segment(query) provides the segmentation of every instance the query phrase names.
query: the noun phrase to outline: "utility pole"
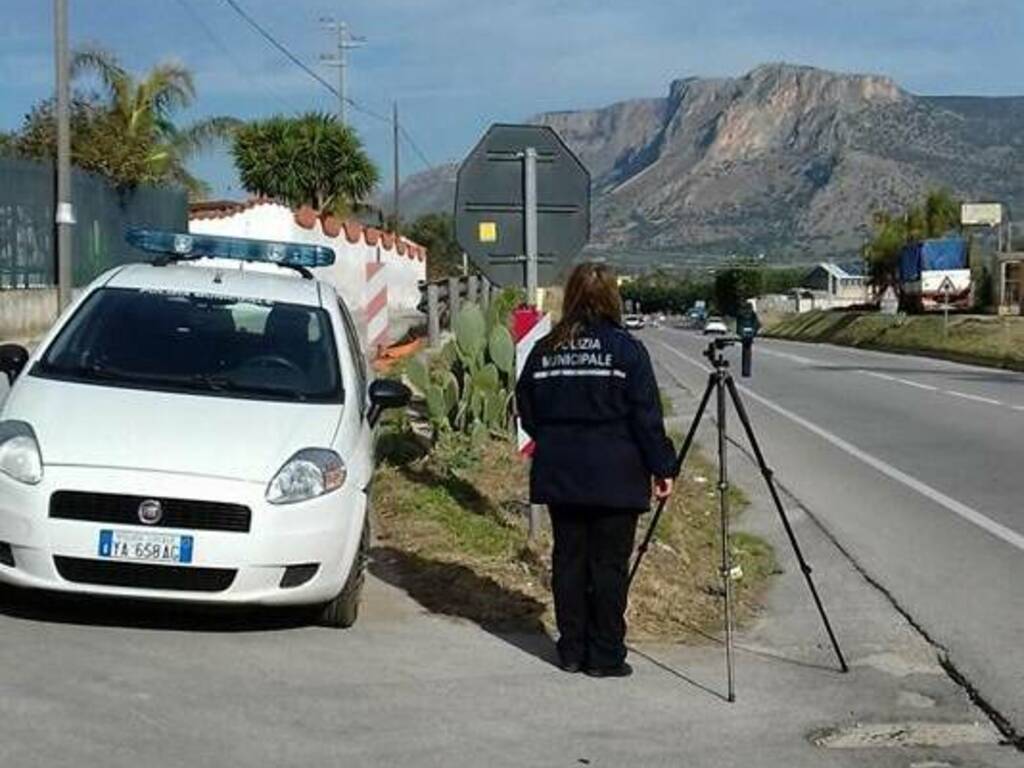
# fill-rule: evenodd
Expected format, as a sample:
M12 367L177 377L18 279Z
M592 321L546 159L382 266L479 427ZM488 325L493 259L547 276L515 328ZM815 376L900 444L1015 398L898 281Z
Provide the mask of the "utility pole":
M352 49L360 47L367 41L364 37L351 35L346 21L336 21L333 17L325 17L320 19L321 26L330 33L337 36L335 53L322 54L319 59L327 66L338 68L338 81L339 119L342 125L347 125L347 104L348 100L347 91L347 52Z
M70 136L70 103L67 0L55 0L54 8L55 28L55 51L57 146L55 214L57 250L58 309L62 311L71 303L72 279L71 226L75 223L71 199Z
M400 231L400 211L399 188L400 171L399 164L400 159L399 148L400 133L397 100L393 104L393 221L393 227L396 234Z

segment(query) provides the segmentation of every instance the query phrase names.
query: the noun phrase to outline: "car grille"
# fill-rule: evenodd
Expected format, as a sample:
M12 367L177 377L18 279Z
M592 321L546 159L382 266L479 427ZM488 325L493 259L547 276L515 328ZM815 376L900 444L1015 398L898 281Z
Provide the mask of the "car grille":
M138 515L139 505L148 499L154 498L161 503L163 511L161 520L150 527L160 527L237 532L249 532L251 523L251 510L244 505L216 502L71 491L58 491L52 494L50 501L50 518L134 525L142 524Z
M230 569L113 562L101 560L54 556L54 562L58 572L65 580L77 583L145 589L204 592L220 592L229 588L235 579L236 569Z

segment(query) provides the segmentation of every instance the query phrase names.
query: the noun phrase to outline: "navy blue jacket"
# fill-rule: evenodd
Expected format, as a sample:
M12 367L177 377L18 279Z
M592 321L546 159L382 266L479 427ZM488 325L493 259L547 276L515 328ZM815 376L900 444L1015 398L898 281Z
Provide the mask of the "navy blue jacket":
M658 389L648 353L641 343L622 328L609 322L585 330L575 341L550 351L541 340L530 354L516 388L518 410L524 427L536 443L530 478L531 501L540 504L569 504L640 510L649 509L652 477L673 477L675 470L675 452L665 433Z

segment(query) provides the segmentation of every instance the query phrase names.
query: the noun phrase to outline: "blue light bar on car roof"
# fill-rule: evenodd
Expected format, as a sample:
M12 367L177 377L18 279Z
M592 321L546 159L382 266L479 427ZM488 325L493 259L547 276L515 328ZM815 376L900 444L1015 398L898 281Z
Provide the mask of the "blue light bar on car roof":
M198 234L181 233L157 230L135 228L127 230L126 239L129 244L148 252L162 254L172 260L176 259L185 260L206 257L278 264L284 266L300 268L326 267L335 263L334 249L324 246Z

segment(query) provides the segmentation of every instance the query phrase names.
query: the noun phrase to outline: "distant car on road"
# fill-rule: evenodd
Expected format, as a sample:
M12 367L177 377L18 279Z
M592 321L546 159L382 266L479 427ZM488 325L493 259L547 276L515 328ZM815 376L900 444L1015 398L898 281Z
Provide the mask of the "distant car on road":
M632 330L638 330L644 328L646 324L644 317L641 315L631 314L625 316L623 320L626 328Z
M0 582L31 588L152 600L318 606L323 624L349 627L356 619L369 543L367 489L373 469L373 428L382 409L406 404L410 393L399 381L370 381L354 320L330 283L315 278L309 269L333 264L333 251L315 246L137 230L130 242L158 254L154 263L119 266L96 279L32 354L17 345L0 345L0 370L13 384L0 406Z
M728 333L727 327L723 319L719 317L712 316L707 319L703 331L704 335L720 335Z

